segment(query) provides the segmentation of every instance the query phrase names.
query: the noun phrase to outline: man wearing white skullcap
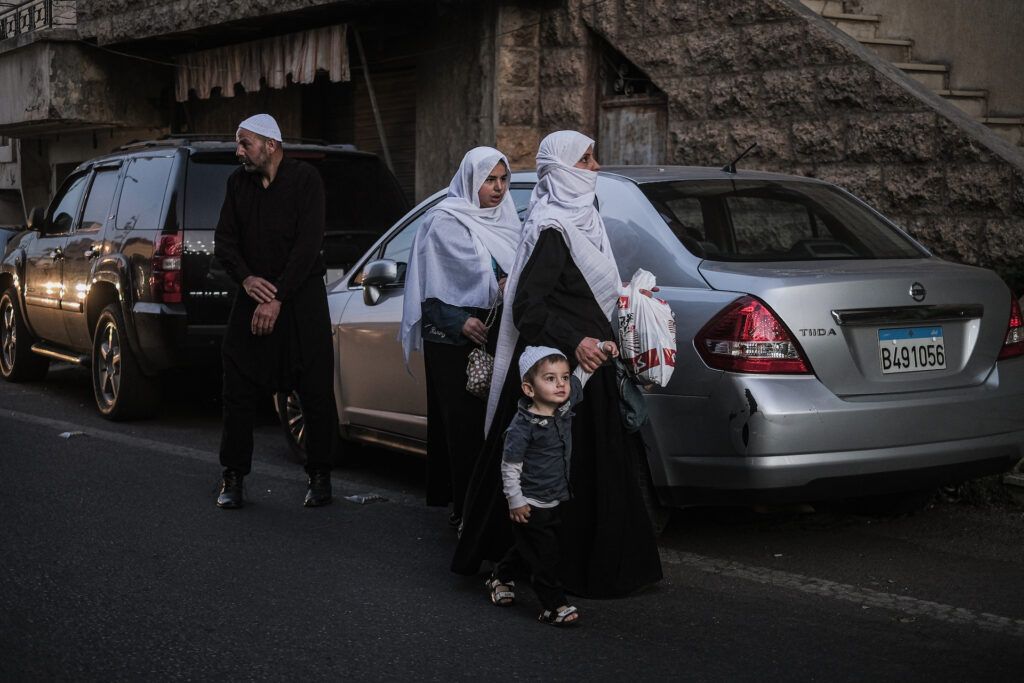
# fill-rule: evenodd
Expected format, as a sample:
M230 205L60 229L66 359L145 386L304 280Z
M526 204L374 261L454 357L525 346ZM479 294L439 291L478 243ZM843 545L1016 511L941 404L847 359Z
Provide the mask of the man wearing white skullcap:
M239 286L223 339L223 428L219 458L223 469L222 488L216 504L222 508L238 508L244 504L242 479L251 472L254 419L271 393L297 391L303 406L309 486L303 505L314 507L330 503L334 407L331 327L323 276L326 271L322 253L325 213L324 187L318 171L307 163L285 157L278 122L266 113L245 118L236 131L236 154L242 166L231 174L215 235L215 256Z
M279 126L274 118L268 114L256 114L244 120L239 126L239 130L246 130L281 143L282 138Z
M267 114L257 114L246 119L240 124L236 132L236 155L247 172L259 174L263 187L267 188L274 178L283 155L280 129L275 119Z

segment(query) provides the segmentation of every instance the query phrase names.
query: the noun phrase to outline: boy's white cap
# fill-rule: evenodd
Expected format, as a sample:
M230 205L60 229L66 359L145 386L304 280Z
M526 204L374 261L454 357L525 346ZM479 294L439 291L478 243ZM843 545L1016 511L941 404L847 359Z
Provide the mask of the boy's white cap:
M566 356L559 350L555 348L546 346L527 346L521 355L519 361L521 380L525 375L536 363L542 359L552 355L557 355L566 358Z
M246 119L240 123L238 129L244 129L262 136L271 139L281 142L282 138L280 129L275 119L270 114L257 114Z

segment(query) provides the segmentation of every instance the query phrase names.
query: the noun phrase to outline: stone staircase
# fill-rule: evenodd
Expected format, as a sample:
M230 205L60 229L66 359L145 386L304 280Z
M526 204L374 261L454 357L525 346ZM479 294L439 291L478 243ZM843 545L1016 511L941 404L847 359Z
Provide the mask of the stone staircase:
M995 133L1012 144L1024 147L1024 117L993 117L988 115L988 92L984 90L969 90L952 87L951 66L942 64L915 62L913 56L913 39L879 37L884 35L883 16L879 14L849 13L841 0L800 0L803 4L861 43L892 63L898 68L988 127Z

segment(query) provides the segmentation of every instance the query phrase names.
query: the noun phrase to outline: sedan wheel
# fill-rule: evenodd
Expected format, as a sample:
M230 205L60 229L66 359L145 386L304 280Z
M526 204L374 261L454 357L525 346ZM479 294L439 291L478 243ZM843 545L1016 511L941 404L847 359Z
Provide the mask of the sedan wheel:
M275 407L288 444L287 456L289 460L304 465L306 461L305 442L305 423L300 398L295 391L288 393L277 393L274 397Z
M14 382L40 379L47 373L48 361L45 357L34 354L31 350L32 339L22 317L17 298L17 291L13 288L8 288L0 298L0 372L6 380Z
M93 342L92 365L92 374L95 400L102 415L112 421L153 415L158 410L160 394L158 378L150 377L143 374L131 349L124 338L124 326L120 311L114 303L105 308L97 323Z
M302 403L297 392L293 391L289 393L279 392L274 395L274 405L288 445L286 456L288 460L304 466L307 462L306 445L306 423ZM357 447L357 443L345 440L343 449L338 431L337 421L332 419L331 449L333 466L341 466L345 462L342 452L346 453Z

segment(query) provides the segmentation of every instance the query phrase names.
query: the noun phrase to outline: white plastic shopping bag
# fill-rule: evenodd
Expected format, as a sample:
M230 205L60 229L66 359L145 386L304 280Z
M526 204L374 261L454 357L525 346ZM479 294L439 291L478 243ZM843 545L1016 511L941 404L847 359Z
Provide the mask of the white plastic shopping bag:
M644 269L638 269L620 296L618 308L620 349L621 357L638 384L666 386L674 370L676 350L676 335L674 314L666 301L640 293L640 289L650 291L655 287L655 276Z

